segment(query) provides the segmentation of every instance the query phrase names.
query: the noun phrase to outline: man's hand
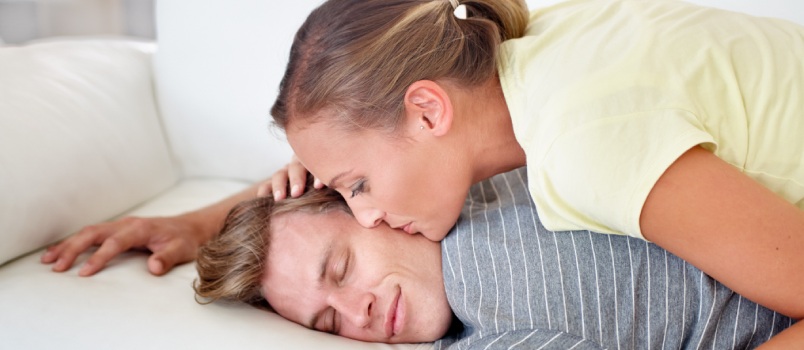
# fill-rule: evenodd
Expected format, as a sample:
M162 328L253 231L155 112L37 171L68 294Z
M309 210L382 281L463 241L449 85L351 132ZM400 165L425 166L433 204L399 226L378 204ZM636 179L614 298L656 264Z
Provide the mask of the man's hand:
M79 270L79 276L90 276L101 270L114 257L130 249L141 248L149 249L152 253L147 262L148 270L155 275L163 275L175 265L193 260L199 247L204 241L197 232L197 228L181 217L162 217L150 218L128 217L112 222L88 226L72 236L48 248L41 258L41 263L54 264L52 270L58 272L66 271L72 266L78 256L93 246L100 246Z

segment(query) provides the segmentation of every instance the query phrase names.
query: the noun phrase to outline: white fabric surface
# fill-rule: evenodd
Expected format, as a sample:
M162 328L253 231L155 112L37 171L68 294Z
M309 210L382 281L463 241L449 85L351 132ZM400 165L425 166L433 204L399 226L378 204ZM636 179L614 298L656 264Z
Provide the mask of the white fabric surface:
M181 1L157 1L156 6L159 50L154 58L161 112L172 147L186 176L210 176L243 179L254 181L263 179L288 162L291 152L281 131L270 127L272 119L269 113L275 99L295 32L309 12L322 1L315 0L273 1L240 1L198 0L189 5Z
M207 305L196 304L191 286L196 274L194 264L181 265L163 277L154 277L147 272L145 261L148 254L141 252L129 252L113 260L107 268L93 277L85 278L76 276L79 265L64 273L51 272L50 267L39 263L40 251L7 264L0 271L0 348L5 349L233 349L262 348L287 349L430 349L432 345L392 345L363 343L307 329L283 319L275 314L244 305L215 303ZM224 180L191 180L182 182L173 189L129 213L133 215L168 215L194 209L232 194L246 187L246 183ZM85 261L89 254L79 257L79 263Z
M59 239L88 223L104 220L154 196L175 183L177 176L162 131L152 88L151 67L151 54L155 49L154 44L103 40L88 40L67 42L48 42L22 47L0 47L0 195L0 235L3 239L0 249L0 263Z

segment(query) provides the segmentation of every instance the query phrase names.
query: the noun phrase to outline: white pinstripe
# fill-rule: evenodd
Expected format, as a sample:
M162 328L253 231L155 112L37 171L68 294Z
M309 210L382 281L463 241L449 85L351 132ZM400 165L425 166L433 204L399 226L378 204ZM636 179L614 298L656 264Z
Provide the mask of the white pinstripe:
M557 334L557 335L550 339L544 344L537 349L538 350L539 350L543 349L553 341L561 335L559 334Z
M572 243L574 254L576 267L578 286L578 290L580 298L581 322L581 336L586 339L586 324L584 310L584 304L583 291L580 270L580 265L578 260L578 256L575 239L575 232L570 233L572 239Z
M500 335L497 338L487 345L484 349L488 349L495 343L504 336L505 336L505 333Z
M635 291L635 281L633 271L633 263L632 248L630 244L631 240L626 240L628 248L629 262L629 267L631 286L631 297L632 301L631 305L632 313L631 348L634 349L636 340L635 337L636 333L635 329L636 325L636 314Z
M746 345L746 349L750 348L753 338L756 333L758 322L758 316L759 306L757 303L755 306L755 313L754 324L752 334L747 344Z
M510 350L517 346L521 344L535 334L538 330L535 330L530 333L524 338L519 341L520 342L515 343L508 347L509 350Z
M669 277L668 253L665 249L664 253L665 271L665 324L664 331L662 337L662 349L666 348L666 343L667 333L669 322L669 301L670 297L669 284L670 284Z
M595 274L595 286L597 294L596 297L597 302L598 318L599 342L602 343L603 341L603 332L602 317L600 295L600 286L598 268L598 264L596 256L596 252L594 247L594 243L591 235L594 233L587 231L590 241L590 245L592 252Z
M739 323L741 306L742 302L742 296L738 296L738 303L733 334L731 349L735 349L736 345L737 330L739 327Z
M649 249L648 242L644 240L645 246L646 257L647 269L648 273L646 274L647 278L647 303L646 313L647 333L647 346L646 348L650 349L651 331L651 303L650 296L652 295L651 290L651 275ZM633 282L633 274L632 276L632 284Z
M498 204L498 212L499 214L503 232L503 244L508 264L511 290L511 319L513 330L517 330L515 303L515 291L513 273L507 238L508 232L504 217L503 215L502 206ZM499 192L494 182L491 182L491 186L498 198L500 198ZM507 174L503 174L502 177L507 183ZM513 209L516 209L515 205Z
M775 329L775 325L777 313L775 312L773 312L773 317L771 323L771 329L766 340L766 341L771 339L770 338L773 336Z
M480 312L482 304L483 298L483 286L482 282L483 280L481 276L476 253L476 248L474 242L474 220L470 220L471 224L471 233L472 233L470 242L472 246L473 255L478 278L479 293L480 293L477 307L478 307L476 315L478 321L479 327L480 325L478 332L480 337L482 338L483 331L484 327L483 322L480 316ZM472 202L472 206L470 208L470 213L473 206L474 202ZM475 217L472 214L471 217Z
M705 337L706 331L709 327L714 309L716 299L717 287L715 284L716 283L713 279L713 295L709 314L707 320L704 324L704 328L700 339L698 345L695 349L700 349L702 343ZM701 281L703 281L703 272L701 272ZM702 306L699 310L703 310ZM703 288L700 289L703 290ZM703 301L703 296L702 299Z
M561 261L561 256L556 235L554 231L552 234L554 242L554 245L556 249L557 259L559 269L559 273L561 285L562 301L563 302L564 314L565 331L569 332L568 318L568 314L566 298L566 289L564 283L563 271L563 267Z
M613 283L614 287L615 317L615 326L617 342L617 348L620 349L621 339L620 341L619 324L619 316L620 312L618 302L618 293L617 284ZM614 252L611 240L612 236L608 236L609 247L611 259L611 263L613 275L613 281L617 281L616 265L614 262Z
M485 187L481 185L481 193L483 197L484 207L484 213L486 224L486 230L487 246L492 266L492 270L494 278L495 292L496 292L495 299L495 311L494 315L495 333L499 333L499 324L498 320L499 308L499 282L498 280L495 260L491 246L491 231L490 222L488 218L488 203L485 192ZM478 315L480 315L480 310L482 305L482 301L478 306Z
M534 327L532 312L531 300L530 293L530 283L527 257L524 246L524 240L522 234L521 223L521 219L519 215L518 207L514 205L514 208L517 220L516 219L518 233L520 241L520 246L522 253L524 272L525 270L525 282L526 296L528 307L529 322L529 327L532 328ZM509 181L507 175L504 178L512 197L515 198L515 193L512 188ZM521 174L520 171L516 173L520 175L519 178L522 182Z
M682 261L682 270L683 290L683 294L682 298L683 302L682 315L682 321L681 336L680 340L684 340L684 335L686 327L686 313L687 299L686 295L687 289L687 281L686 277L687 265L686 261ZM680 341L679 344L684 344Z

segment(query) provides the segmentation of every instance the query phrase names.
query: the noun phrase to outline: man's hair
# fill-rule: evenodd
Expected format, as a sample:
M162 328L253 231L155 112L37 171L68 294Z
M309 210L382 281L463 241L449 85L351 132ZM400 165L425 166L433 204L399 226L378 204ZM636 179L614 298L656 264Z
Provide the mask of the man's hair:
M528 10L524 0L462 0L460 5L466 7L468 18L460 19L453 15L453 5L447 0L328 0L310 14L295 36L285 74L280 85L279 94L271 111L275 124L284 130L300 118L306 122L316 122L325 111L330 124L348 130L368 128L392 131L398 126L404 110L404 97L409 86L418 80L445 80L462 87L473 87L487 82L497 74L499 46L503 41L523 36L528 23Z
M202 304L207 304L217 300L243 302L262 309L272 310L270 303L262 296L261 282L264 271L272 235L271 226L272 219L285 213L298 211L316 214L321 214L333 210L341 210L349 212L348 206L339 194L332 189L309 190L299 198L289 198L277 202L269 197L257 198L239 203L229 212L220 234L199 249L197 260L198 277L195 281L193 287L196 293L196 301ZM311 181L306 188L313 189Z

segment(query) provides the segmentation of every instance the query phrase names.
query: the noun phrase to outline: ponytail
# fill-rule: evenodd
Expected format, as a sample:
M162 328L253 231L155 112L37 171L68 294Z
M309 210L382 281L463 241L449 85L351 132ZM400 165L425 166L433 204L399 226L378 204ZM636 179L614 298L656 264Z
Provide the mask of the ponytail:
M333 125L348 129L368 128L394 130L402 116L404 95L409 85L419 80L448 80L466 87L477 86L496 76L499 45L504 41L523 36L528 20L528 9L522 0L464 0L459 3L467 9L467 19L459 19L453 15L453 6L449 0L329 0L311 13L296 35L285 75L281 83L279 95L271 112L276 125L284 129L299 120L307 123L325 120Z

